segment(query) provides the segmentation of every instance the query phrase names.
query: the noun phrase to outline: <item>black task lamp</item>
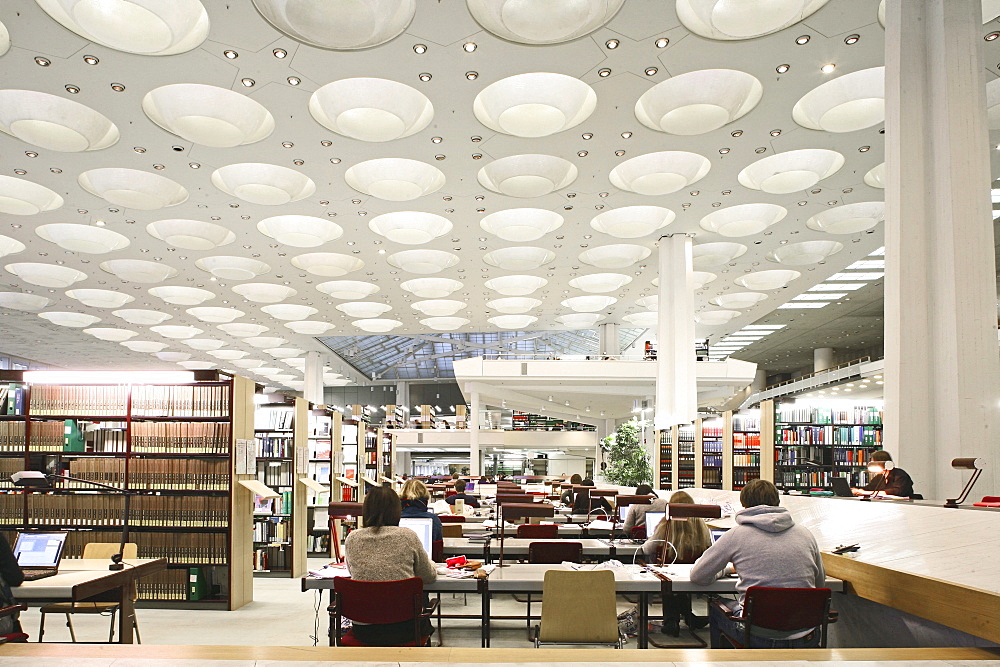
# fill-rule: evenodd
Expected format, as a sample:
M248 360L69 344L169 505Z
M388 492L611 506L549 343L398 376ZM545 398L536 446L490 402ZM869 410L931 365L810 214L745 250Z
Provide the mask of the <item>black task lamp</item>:
M944 505L944 507L956 508L964 503L972 489L982 472L984 463L982 458L956 458L952 460L952 467L955 469L967 469L974 470L958 498L948 499Z

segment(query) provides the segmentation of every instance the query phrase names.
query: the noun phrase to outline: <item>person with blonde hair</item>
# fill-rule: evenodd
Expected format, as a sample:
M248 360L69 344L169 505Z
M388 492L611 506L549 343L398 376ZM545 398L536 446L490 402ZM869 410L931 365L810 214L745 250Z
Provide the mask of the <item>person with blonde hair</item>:
M711 545L711 536L707 525L702 518L688 518L681 520L671 520L668 515L654 527L647 540L643 545L642 550L647 559L660 562L694 563ZM679 624L682 615L687 626L692 629L699 629L707 626L707 619L696 617L692 613L690 596L682 593L676 593L663 597L663 633L676 637L679 636ZM676 491L669 499L670 504L695 504L693 499L686 491Z
M401 492L402 518L432 518L432 541L437 542L443 540L442 525L440 518L428 509L430 494L425 483L413 477L404 483Z

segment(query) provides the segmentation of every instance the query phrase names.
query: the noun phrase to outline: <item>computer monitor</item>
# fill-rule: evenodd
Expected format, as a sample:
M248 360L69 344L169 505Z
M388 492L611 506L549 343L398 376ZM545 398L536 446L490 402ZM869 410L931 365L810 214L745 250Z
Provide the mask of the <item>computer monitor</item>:
M619 515L618 518L623 521L627 518L631 505L622 505L618 507L618 511Z
M407 528L415 532L429 557L431 557L432 551L432 537L433 519L429 518L400 518L399 526Z
M645 516L647 536L652 534L658 525L666 516L666 512L646 512Z
M710 531L712 542L713 544L723 535L728 531L724 529L719 529L711 528Z
M14 546L13 553L17 562L21 567L54 568L59 565L67 536L67 532L31 532L27 533L19 533Z

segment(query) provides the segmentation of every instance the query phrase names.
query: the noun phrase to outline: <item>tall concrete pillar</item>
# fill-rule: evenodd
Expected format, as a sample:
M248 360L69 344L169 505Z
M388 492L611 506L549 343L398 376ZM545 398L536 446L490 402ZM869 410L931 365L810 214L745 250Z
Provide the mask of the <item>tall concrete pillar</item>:
M608 323L599 325L599 352L601 356L616 356L621 354L620 344L618 332L618 325L613 323Z
M987 464L978 491L995 490L997 420L1000 407L1000 363L997 352L996 314L997 300L993 224L990 212L990 166L985 91L985 72L980 50L983 31L980 2L945 0L888 0L886 19L886 112L885 437L885 446L914 479L916 491L930 500L955 496L961 488L964 475L949 466L953 457L984 457Z
M654 426L658 429L693 421L697 413L694 304L692 265L692 239L683 233L660 237L658 250L659 284L657 337L658 341Z
M481 471L479 433L481 419L480 410L481 412L480 395L478 392L472 392L470 399L470 412L468 424L470 439L470 475L477 476L482 474Z
M813 353L814 361L813 372L820 372L828 369L834 367L834 349L829 347L822 348L816 348Z
M304 376L303 397L308 401L315 404L322 404L325 402L324 397L324 389L322 377L323 369L323 361L318 351L308 351L305 356Z
M752 382L750 386L751 392L756 393L764 390L767 386L767 371L763 369L758 368L755 372L754 380Z

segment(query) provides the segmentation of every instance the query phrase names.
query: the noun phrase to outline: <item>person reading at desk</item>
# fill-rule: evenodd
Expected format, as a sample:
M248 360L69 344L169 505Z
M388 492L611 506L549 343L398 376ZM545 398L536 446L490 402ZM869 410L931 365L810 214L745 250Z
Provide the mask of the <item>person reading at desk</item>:
M443 540L442 522L436 514L428 510L428 505L430 498L430 493L425 484L419 480L411 478L403 485L401 492L401 516L405 518L432 518L432 541L437 542Z
M574 496L572 514L587 515L591 512L598 509L603 509L608 518L613 516L613 510L611 506L604 497L590 497L588 502L589 494L579 493ZM595 487L595 483L592 479L588 478L579 483L583 486Z
M0 533L0 580L10 587L15 587L20 586L23 581L23 574L8 542L4 536Z
M654 497L649 504L642 504L636 503L629 506L629 509L624 521L623 530L626 537L631 537L633 528L641 526L646 528L647 533L656 527L646 527L646 513L651 511L654 512L665 512L667 504L665 499ZM639 496L652 495L652 490L649 484L640 484L635 491L635 495Z
M868 470L874 473L872 478L868 485L863 489L856 488L852 489L855 496L870 496L880 493L884 495L909 498L914 496L913 482L909 475L903 470L894 466L891 455L887 451L879 450L871 453Z
M738 578L739 601L717 601L732 612L740 612L747 589L754 586L788 588L825 588L825 572L816 540L808 529L795 524L788 510L779 506L780 498L774 483L761 479L754 479L741 490L740 501L744 508L735 514L736 526L725 533L697 559L690 573L690 581L700 585L707 585L725 573L731 563ZM818 646L818 634L814 631L784 635L763 631L751 634L752 646L762 648L804 648ZM739 623L730 619L716 604L710 604L711 648L727 648L729 643L722 640L722 629L735 635L743 631Z
M401 514L401 504L394 490L388 487L374 487L366 496L363 506L363 527L352 531L344 542L346 564L353 580L374 582L395 581L418 577L426 584L434 582L437 577L437 572L415 532L399 525ZM370 624L353 623L353 634L365 644L380 646L399 646L413 639L413 620L398 623ZM434 631L428 618L423 620L422 635L430 635Z
M574 498L573 488L571 487L564 490L561 495L560 500L564 505L572 505ZM569 479L569 483L573 485L581 485L583 479L581 475L577 474L573 474Z
M455 494L450 496L445 499L449 505L454 505L457 500L463 500L466 505L473 508L478 508L480 505L477 498L465 493L466 487L466 482L460 479L455 481Z

